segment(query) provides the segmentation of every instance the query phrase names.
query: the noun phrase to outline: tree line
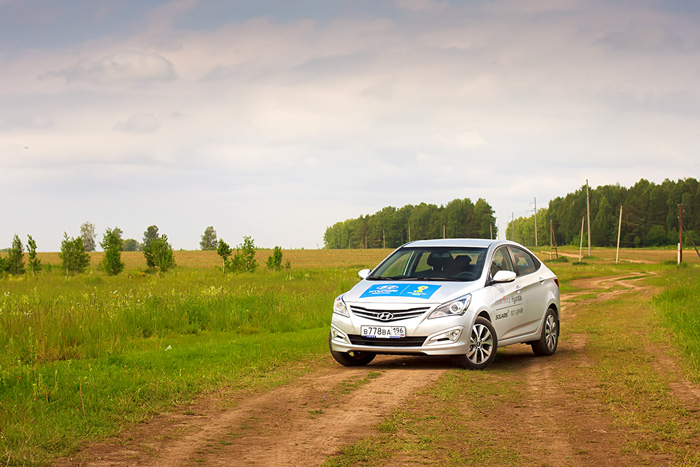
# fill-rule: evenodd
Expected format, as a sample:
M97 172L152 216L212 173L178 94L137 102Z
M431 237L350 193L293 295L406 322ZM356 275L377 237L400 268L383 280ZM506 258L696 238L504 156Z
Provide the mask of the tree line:
M202 250L215 250L222 258L222 272L254 272L257 268L254 240L246 235L243 244L236 247L236 252L217 236L213 226L207 226L201 238L200 246ZM95 251L96 245L94 224L87 222L81 225L81 235L77 237L69 237L65 232L60 251L61 267L67 274L79 274L85 272L90 263L90 256L88 252ZM144 233L142 243L132 240L143 253L148 268L163 273L176 266L172 246L169 242L167 236L160 233L157 225L150 225ZM102 240L99 244L105 252L99 266L107 275L117 275L124 270L125 265L121 260L121 251L137 251L124 249L124 243L131 240L122 240L123 231L117 227L106 229ZM0 256L0 276L4 274L21 275L26 272L24 257L25 247L18 235L14 235L12 245L7 251L7 257ZM34 275L42 269L41 261L37 257L37 244L29 234L27 240L28 264L29 271ZM272 254L266 262L268 269L275 270L288 269L292 266L288 260L282 264L282 247L276 246Z
M409 241L436 238L496 238L497 232L493 208L481 197L474 204L469 198L452 200L444 206L432 204L407 205L401 208L386 207L376 213L338 222L326 229L324 236L324 244L326 248L334 249L355 248L395 248Z
M666 179L660 185L642 178L629 189L618 184L601 186L589 189L591 232L591 245L604 247L617 245L620 210L622 206L622 225L620 231L620 246L625 247L650 247L678 244L681 210L684 238L700 244L700 183L694 177L674 181ZM580 245L582 220L586 223L586 184L576 191L550 201L547 208L537 210L537 235L539 245L550 244L550 220L555 242L559 245ZM528 245L535 245L535 214L528 217L519 217L510 222L506 230L506 238ZM587 244L587 225L583 230L583 242Z

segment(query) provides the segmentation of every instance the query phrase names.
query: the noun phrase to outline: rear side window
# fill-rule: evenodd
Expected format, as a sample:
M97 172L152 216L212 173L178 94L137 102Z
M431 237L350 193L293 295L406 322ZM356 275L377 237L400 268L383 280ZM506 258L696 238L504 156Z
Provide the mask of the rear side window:
M533 273L539 269L540 264L538 260L532 255L528 252L518 247L510 246L515 262L517 269L518 275L525 275Z

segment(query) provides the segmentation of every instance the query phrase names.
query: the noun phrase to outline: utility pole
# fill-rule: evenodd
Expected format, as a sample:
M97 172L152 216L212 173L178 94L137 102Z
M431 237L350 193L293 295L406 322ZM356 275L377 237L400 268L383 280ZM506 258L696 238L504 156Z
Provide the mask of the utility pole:
M382 232L383 248L386 248L385 235L385 229L383 229Z
M536 197L534 199L534 211L535 229L534 227L535 235L535 245L537 248L538 244L538 231L537 216Z
M678 258L678 263L679 265L682 261L683 251L682 252L683 246L683 224L682 219L683 211L683 207L682 202L679 206L679 235Z
M622 215L623 206L620 206L619 226L618 227L617 247L616 256L616 265L619 261L619 250L621 233Z
M489 225L490 229L490 239L493 240L493 225L491 224Z
M587 213L588 235L588 255L590 258L591 254L591 235L590 212L589 189L588 179L586 179L586 191L587 209Z
M443 224L443 239L447 238L446 237L446 226L447 225Z
M411 232L410 225L408 225L408 242L412 241L411 240Z
M582 262L582 248L583 240L584 226L585 216L582 216L582 220L580 236L580 241L579 258L579 262Z

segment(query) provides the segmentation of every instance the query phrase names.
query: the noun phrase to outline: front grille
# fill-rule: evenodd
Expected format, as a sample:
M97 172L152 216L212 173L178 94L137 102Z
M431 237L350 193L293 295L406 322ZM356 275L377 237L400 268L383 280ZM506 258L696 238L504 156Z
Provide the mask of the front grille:
M348 337L353 345L373 346L394 347L418 347L422 346L426 338L425 336L411 336L403 338L368 338L358 335L349 335Z
M393 310L379 309L381 310L367 308L356 306L350 306L351 311L358 316L376 321L389 322L418 317L428 311L430 307L421 307L406 309Z

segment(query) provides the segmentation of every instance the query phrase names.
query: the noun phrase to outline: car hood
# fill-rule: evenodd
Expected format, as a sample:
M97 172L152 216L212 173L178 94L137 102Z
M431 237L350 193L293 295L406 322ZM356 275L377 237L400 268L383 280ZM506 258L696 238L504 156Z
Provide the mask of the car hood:
M430 305L442 303L449 301L476 290L483 286L480 280L471 282L437 281L374 281L362 280L343 296L345 301L355 303L387 303L396 304L401 303L415 305Z

